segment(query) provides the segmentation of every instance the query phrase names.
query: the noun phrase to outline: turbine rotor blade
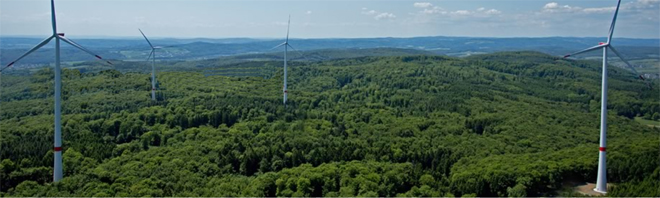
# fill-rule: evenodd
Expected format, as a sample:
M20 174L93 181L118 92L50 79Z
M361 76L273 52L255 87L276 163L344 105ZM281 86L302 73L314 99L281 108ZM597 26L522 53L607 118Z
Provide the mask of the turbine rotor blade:
M52 25L53 35L56 35L57 33L56 23L55 10L54 0L51 0L51 19Z
M297 52L300 56L304 58L303 54L298 50L294 48L294 47L287 43L286 45L292 49L293 51Z
M27 52L22 55L18 58L11 62L7 65L1 70L0 71L1 71L11 66L26 56L37 50L47 44L50 40L54 38L54 36L50 36L38 44Z
M145 60L148 61L149 61L154 53L155 50L152 49L147 59Z
M270 49L271 50L273 50L277 48L287 44L286 42L281 44L280 44Z
M84 47L76 42L67 38L62 35L58 35L57 37L64 40L66 42L70 44L76 46L74 47L84 48ZM91 51L87 50L89 54L90 52L91 54Z
M595 46L579 51L569 54L565 55L564 58L568 58L568 57L584 53L598 49L609 46L609 44L602 44L604 45L599 45Z
M83 47L80 45L69 39L64 37L65 36L58 36L58 39L60 39L65 42L87 53L95 57L100 60L102 60L104 59L100 56ZM111 62L106 60L105 62L106 62L111 65L113 64Z
M614 31L616 21L618 14L618 13L620 6L621 0L618 0L617 6L611 23L610 29L608 33L608 38L607 43L609 44L611 41Z
M150 42L146 36L141 30L140 28L139 30L140 32L148 43L153 50L154 47L151 42Z
M631 69L640 79L645 80L642 75L640 75L632 65L625 59L623 57L613 46L609 46L609 47L611 50L613 52L625 63L627 67Z
M290 21L290 14L289 17L287 25L287 30L286 43L288 43L289 35Z

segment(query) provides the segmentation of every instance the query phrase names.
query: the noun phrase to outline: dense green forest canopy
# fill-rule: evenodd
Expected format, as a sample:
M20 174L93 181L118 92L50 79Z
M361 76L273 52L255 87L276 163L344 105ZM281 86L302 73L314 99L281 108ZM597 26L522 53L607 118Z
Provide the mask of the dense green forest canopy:
M170 70L158 73L158 102L150 101L149 74L109 70L88 73L75 69L65 69L63 81L63 138L65 179L52 184L52 145L53 71L46 68L29 75L2 75L0 107L0 196L371 196L531 196L576 195L564 190L566 182L595 182L597 165L600 95L600 66L598 62L569 60L534 52L504 52L460 58L427 55L354 58L314 62L294 61L289 68L289 101L287 106L281 105L282 62L258 61L208 67L221 75L205 75L202 69ZM608 180L615 184L608 196L660 196L660 166L659 162L660 128L639 123L635 119L660 120L660 106L657 79L652 90L626 70L610 67L608 131ZM272 71L270 75L251 75L257 71Z

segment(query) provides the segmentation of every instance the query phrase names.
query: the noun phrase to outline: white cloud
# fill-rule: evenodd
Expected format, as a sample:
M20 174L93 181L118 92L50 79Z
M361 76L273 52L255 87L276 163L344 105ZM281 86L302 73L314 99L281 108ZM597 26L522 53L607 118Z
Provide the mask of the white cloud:
M575 12L580 11L583 9L579 7L574 7L567 5L559 5L559 4L555 2L551 2L546 4L545 4L543 8L542 7L542 12L550 13L563 12L563 13L570 12Z
M646 10L644 9L658 10L658 7L660 7L660 0L638 0L635 2L631 2L626 4L622 4L621 7L621 9L629 9Z
M427 2L417 2L413 4L414 7L421 8L428 8L434 6L431 3Z
M583 8L575 6L565 5L561 5L555 2L551 2L546 4L545 4L541 10L542 13L573 13L580 14L578 13L588 14L612 13L616 10L616 6L605 7ZM621 4L620 10L636 11L643 10L657 10L657 7L660 7L660 0L638 0L634 2L624 3Z
M392 13L383 12L379 12L375 10L370 10L366 8L362 8L362 12L360 12L364 15L374 16L375 21L376 20L387 19L392 19L396 18L396 15Z
M377 11L373 10L369 10L363 9L362 14L367 15L374 15L378 13Z
M548 3L542 8L545 9L554 9L558 7L558 3L554 2L550 2L552 3Z
M444 14L448 13L441 8L436 6L437 7L434 7L429 9L425 9L420 13L429 14L435 14L437 13Z
M501 11L500 11L496 9L486 9L485 7L481 7L475 10L477 11L473 13L476 15L484 16L483 15L485 14L486 15L496 15L501 14Z
M428 2L417 2L413 4L414 7L419 8L423 8L423 10L419 11L419 13L424 14L447 14L447 11L443 11L445 10L440 7L434 5Z
M613 13L615 11L616 7L603 7L599 8L586 8L582 10L583 12L590 13Z
M458 17L459 16L467 16L484 17L488 15L494 15L501 14L502 12L498 10L494 9L488 9L484 7L480 7L475 10L476 11L465 10L461 10L449 11L437 6L433 6L429 3L427 7L427 4L423 5L419 3L415 3L414 6L418 8L425 8L418 13L422 14L427 14L425 15L436 14L454 16Z
M485 15L486 14L492 15L501 14L501 11L495 9L492 9L485 11Z
M374 19L378 20L385 19L392 19L396 18L396 15L392 14L393 13L389 13L383 12L385 13L381 13L375 16Z
M458 15L468 15L473 13L467 10L458 10L456 11L450 12L451 14Z
M655 5L660 4L660 0L638 0L637 3L648 5Z
M306 11L306 15L307 13L308 15L313 13L311 12L313 11Z

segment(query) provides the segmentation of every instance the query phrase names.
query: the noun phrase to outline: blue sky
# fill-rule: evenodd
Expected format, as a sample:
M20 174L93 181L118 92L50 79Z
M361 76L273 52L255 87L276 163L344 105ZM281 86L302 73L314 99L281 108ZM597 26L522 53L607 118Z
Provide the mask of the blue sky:
M302 1L288 1L272 0L268 1L174 0L55 0L59 32L64 32L69 36L89 37L106 36L139 37L138 27L151 37L212 38L244 37L277 38L285 36L287 15L291 14L291 38L338 38L383 37L445 36L499 37L542 37L553 36L604 37L608 30L616 0L449 0L435 1L413 0L384 1L368 0L349 1L345 0L331 1L316 0ZM49 0L0 0L0 36L32 35L43 36L50 34ZM614 36L633 38L660 38L660 0L624 0Z

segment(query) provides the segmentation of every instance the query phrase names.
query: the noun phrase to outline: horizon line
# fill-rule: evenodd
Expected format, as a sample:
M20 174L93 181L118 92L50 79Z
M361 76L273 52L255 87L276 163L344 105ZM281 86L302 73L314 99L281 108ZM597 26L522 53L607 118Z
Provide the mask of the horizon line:
M388 37L291 37L290 39L304 40L325 39L389 39L393 38L398 39L425 38L435 38L433 37L442 38L478 38L501 39L526 38L588 38L606 38L606 36L599 37L597 36L523 36L501 37L472 36L448 36L437 35L433 36L420 36L398 37L394 36ZM182 40L201 39L219 40L226 39L243 39L266 40L278 40L284 38L274 37L152 37L152 39L178 39ZM91 35L72 35L75 37L82 39L143 39L139 35L135 36L113 36ZM42 38L47 37L50 35L0 35L0 38ZM614 37L621 39L637 39L660 40L660 37L656 38L646 37Z

